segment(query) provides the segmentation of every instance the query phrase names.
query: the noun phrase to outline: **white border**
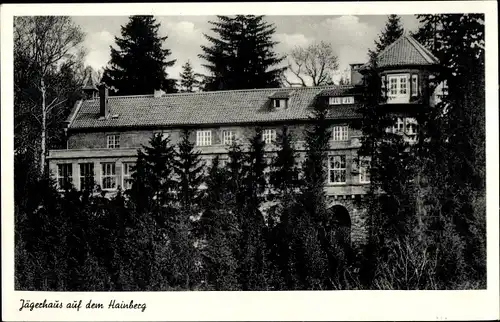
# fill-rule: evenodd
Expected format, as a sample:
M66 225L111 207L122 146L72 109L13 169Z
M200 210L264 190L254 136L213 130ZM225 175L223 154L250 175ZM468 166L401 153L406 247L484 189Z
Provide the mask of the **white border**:
M35 4L2 5L1 10L1 69L2 171L2 320L43 321L82 321L99 320L103 321L172 320L182 321L211 320L225 321L232 320L374 320L478 320L499 318L499 263L498 170L498 60L497 3L493 1L476 1L436 2L424 2L276 3L196 3L152 4L148 3L126 4ZM13 221L13 140L13 38L13 15L124 15L137 14L176 15L251 14L282 15L337 15L441 13L462 13L466 12L486 13L486 54L487 186L487 291L389 291L253 292L97 293L13 292L13 242L14 238ZM88 310L77 312L66 310L40 310L19 312L20 297L36 302L46 298L66 302L83 299L83 303L90 299L106 304L111 299L148 303L145 312L130 310L103 310L96 312Z

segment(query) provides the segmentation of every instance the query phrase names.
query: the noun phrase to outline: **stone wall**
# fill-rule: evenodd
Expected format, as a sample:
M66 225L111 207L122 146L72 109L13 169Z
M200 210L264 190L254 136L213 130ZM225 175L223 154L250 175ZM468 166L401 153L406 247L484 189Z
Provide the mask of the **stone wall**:
M345 207L349 214L351 222L351 240L352 244L356 247L365 244L367 241L367 236L368 232L367 225L367 210L363 202L362 195L340 196L334 196L330 195L328 198L328 208L338 205Z

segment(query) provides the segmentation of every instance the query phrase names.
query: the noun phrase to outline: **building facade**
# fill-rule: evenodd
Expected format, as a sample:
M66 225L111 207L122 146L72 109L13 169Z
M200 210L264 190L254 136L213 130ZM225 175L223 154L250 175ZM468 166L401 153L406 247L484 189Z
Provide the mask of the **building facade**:
M217 154L223 162L227 159L227 149L234 140L240 140L244 146L247 139L254 135L255 127L260 127L267 151L271 154L275 147L273 142L283 126L287 126L295 138L300 163L303 159L305 150L304 129L311 122L310 117L315 104L322 102L328 104L328 118L330 122L332 135L329 143L326 190L333 215L350 227L352 240L362 242L365 235L365 211L362 205L363 196L369 187L369 178L363 162L357 162L357 151L360 146L361 131L351 126L359 119L357 90L363 85L362 70L368 66L361 64L351 64L351 86L335 86L244 90L166 94L159 92L149 95L109 97L105 86L99 85L90 77L84 87L87 98L77 102L67 122L67 148L62 150L49 150L49 169L60 188L70 181L78 190L94 184L111 194L119 189L129 189L131 170L137 158L137 150L148 143L151 137L158 133L169 136L172 144L177 144L184 129L190 130L191 139L208 164ZM395 111L400 114L392 130L403 134L410 140L415 140L417 123L408 112L424 104L434 105L439 98L434 91L431 95L429 89L439 61L425 48L409 36L404 35L384 50L377 58L378 71L382 81L382 90L387 99L387 104L396 107Z

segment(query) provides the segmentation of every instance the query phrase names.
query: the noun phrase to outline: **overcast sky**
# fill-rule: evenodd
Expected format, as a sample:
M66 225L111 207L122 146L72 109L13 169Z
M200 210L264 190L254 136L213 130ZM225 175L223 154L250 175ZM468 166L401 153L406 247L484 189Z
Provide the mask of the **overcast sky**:
M352 63L366 63L368 49L373 47L373 42L384 27L387 17L382 15L365 15L363 16L267 16L266 20L276 26L275 40L280 43L274 48L278 54L288 54L293 47L306 45L312 42L323 40L331 43L337 52L341 71L345 70ZM201 53L200 45L208 43L202 34L206 33L212 35L208 21L216 21L216 16L156 16L157 21L161 24L160 31L161 36L168 36L164 46L172 51L171 59L176 59L176 64L167 70L169 77L178 78L183 64L189 59L192 63L196 72L205 73L204 68L200 65L204 62L197 55ZM128 17L124 16L95 17L91 16L74 16L74 21L81 26L86 35L85 43L88 53L85 62L97 70L107 65L110 55L109 45L114 45L114 36L120 36L120 27L128 22ZM413 15L400 16L405 30L412 31L417 28L418 22Z

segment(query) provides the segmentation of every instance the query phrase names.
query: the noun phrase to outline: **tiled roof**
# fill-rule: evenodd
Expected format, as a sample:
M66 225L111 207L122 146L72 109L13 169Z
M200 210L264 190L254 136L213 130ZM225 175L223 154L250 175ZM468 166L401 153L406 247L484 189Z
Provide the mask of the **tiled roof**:
M327 89L324 90L319 93L319 96L325 97L334 96L340 96L353 95L354 93L355 87L351 85L340 85L342 86L337 86L333 88Z
M99 119L99 100L84 100L76 111L69 127L73 129L118 127L163 126L223 124L229 124L261 122L271 122L293 120L307 120L311 114L311 109L318 95L326 89L332 89L337 86L329 86L325 87L311 87L293 88L286 109L273 109L271 103L270 96L279 89L261 89L167 94L156 98L152 95L108 97L110 115L119 115L105 119ZM331 106L330 117L342 119L357 118L356 106L339 106Z
M377 66L381 68L385 67L409 65L434 65L439 63L438 59L428 50L411 36L404 34L393 43L384 49L377 57Z
M269 98L278 99L282 99L289 98L291 94L292 94L294 90L292 89L281 89L274 92L274 93L269 96Z

